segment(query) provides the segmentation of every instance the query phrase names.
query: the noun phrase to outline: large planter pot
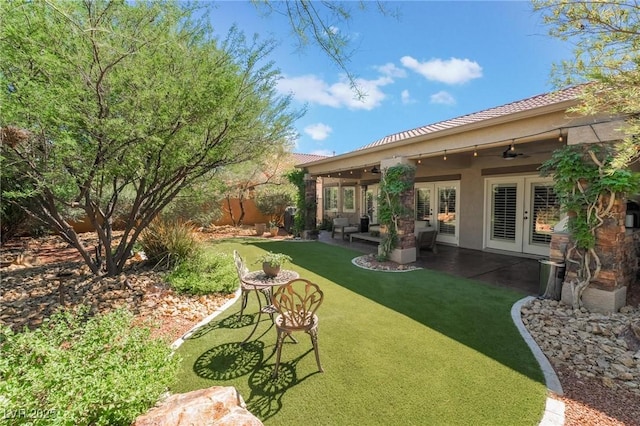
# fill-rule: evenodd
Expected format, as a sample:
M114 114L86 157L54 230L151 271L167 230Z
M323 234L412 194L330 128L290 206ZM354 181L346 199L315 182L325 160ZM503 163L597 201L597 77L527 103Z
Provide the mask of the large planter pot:
M261 236L265 233L266 229L266 223L256 223L255 225L255 229L256 235Z
M280 266L271 266L271 264L265 261L262 265L263 272L269 277L273 277L277 276L280 271Z

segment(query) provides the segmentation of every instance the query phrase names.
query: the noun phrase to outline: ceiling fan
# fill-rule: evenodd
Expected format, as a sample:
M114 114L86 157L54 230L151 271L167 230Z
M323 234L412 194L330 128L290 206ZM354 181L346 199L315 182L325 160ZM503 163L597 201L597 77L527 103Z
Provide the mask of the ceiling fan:
M518 156L522 156L525 154L517 152L516 152L513 147L514 146L508 146L502 154L503 159L508 160L512 160L518 157Z

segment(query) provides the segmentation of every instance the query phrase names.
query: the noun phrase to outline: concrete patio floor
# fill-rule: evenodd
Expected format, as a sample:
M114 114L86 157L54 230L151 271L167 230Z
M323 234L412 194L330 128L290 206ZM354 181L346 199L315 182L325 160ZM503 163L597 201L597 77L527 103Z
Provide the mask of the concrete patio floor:
M467 278L471 278L498 286L511 288L519 291L526 295L537 296L540 288L539 281L539 261L535 259L461 248L446 245L438 244L438 253L434 253L429 250L421 250L415 265L424 268L440 271ZM324 243L343 246L364 253L377 253L377 244L372 242L343 240L341 236L331 237L331 232L321 231L319 235L319 241Z

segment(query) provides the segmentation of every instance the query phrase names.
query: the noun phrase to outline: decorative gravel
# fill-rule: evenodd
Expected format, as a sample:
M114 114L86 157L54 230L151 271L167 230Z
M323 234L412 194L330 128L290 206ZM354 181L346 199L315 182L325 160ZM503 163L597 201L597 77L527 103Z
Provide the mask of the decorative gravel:
M421 268L411 265L405 265L390 261L378 261L376 257L371 254L360 256L351 260L353 264L364 269L386 272L406 272L414 270L421 269Z

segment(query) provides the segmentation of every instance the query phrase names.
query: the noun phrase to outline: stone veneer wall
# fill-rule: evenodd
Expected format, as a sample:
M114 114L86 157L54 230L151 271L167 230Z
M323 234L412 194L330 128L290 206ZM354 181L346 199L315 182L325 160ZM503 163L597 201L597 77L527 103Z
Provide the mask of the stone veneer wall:
M640 251L640 229L625 229L624 222L626 211L626 202L616 202L612 210L612 216L605 218L604 224L596 231L596 245L595 250L600 259L602 265L600 274L590 285L588 289L600 290L613 293L623 291L626 296L626 288L631 285L636 285L637 275L639 269L638 262L638 255ZM567 247L570 241L570 236L566 233L553 233L550 245L550 260L566 263L566 270L564 284L569 283L577 278L577 265L566 260ZM573 258L577 260L578 258L574 253Z
M304 179L305 185L305 217L304 230L309 231L316 229L317 194L316 193L316 179L309 175L305 175Z
M408 249L416 247L415 234L414 236L415 221L412 215L407 215L398 220L398 249ZM401 197L401 202L404 208L412 212L414 208L414 192L413 189L405 192Z

